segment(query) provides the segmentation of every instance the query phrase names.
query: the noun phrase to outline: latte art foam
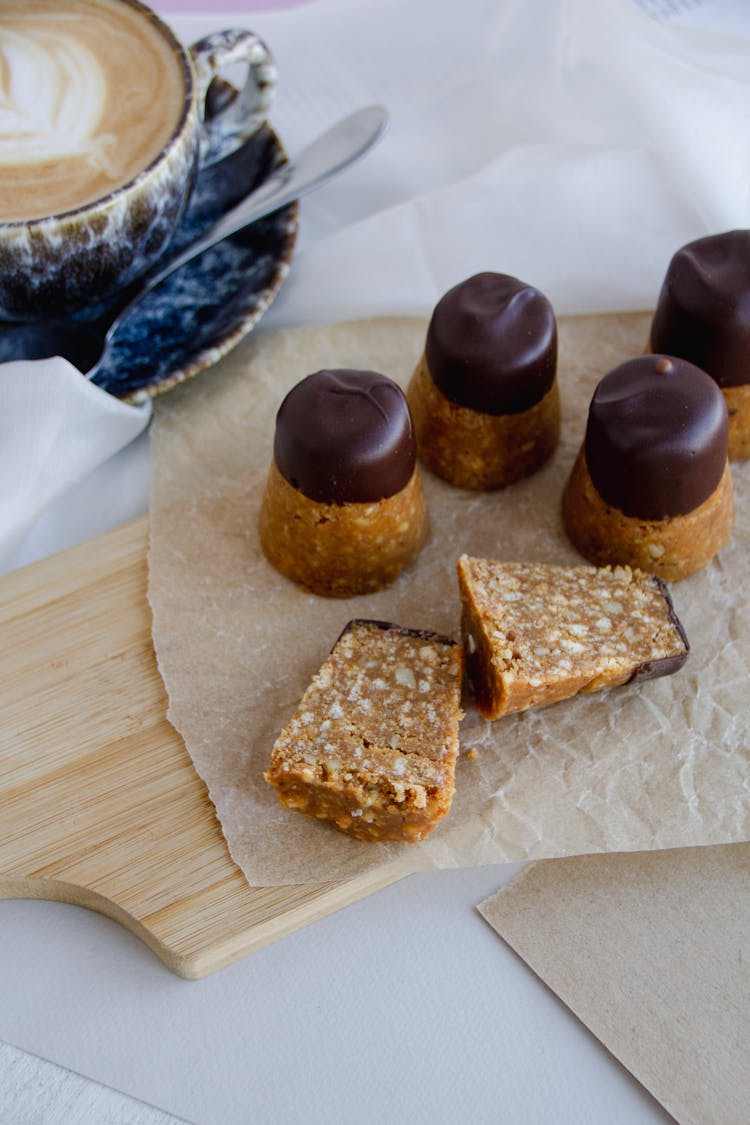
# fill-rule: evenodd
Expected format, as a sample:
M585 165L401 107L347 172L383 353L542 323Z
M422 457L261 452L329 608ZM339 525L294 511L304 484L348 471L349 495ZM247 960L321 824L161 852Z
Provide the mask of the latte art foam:
M114 0L5 0L0 8L0 221L31 219L66 211L100 198L133 178L155 158L168 141L181 115L185 94L181 63L168 41L143 14Z
M106 173L114 178L119 174L113 135L103 132L101 123L106 103L107 81L97 56L73 34L51 34L45 26L34 37L8 30L0 32L5 85L0 101L0 171L9 165L39 162L63 156L84 156L94 165L109 165ZM108 147L111 153L108 161L104 153Z

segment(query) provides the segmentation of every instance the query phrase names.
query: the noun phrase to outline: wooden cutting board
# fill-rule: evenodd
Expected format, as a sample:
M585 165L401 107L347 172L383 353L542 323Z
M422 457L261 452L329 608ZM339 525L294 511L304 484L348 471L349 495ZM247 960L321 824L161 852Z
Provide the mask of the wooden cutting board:
M231 859L206 790L177 732L166 719L167 701L152 646L147 587L148 522L145 518L0 579L0 897L55 899L95 909L122 923L144 940L174 973L195 979L224 966L265 943L338 908L391 881L382 871L341 884L252 889Z

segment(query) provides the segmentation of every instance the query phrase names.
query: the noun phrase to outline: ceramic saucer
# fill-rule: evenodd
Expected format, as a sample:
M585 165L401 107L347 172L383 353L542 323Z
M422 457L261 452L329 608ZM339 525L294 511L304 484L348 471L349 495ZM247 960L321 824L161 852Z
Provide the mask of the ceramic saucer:
M266 217L211 248L179 270L147 296L120 325L108 359L93 381L116 397L135 404L164 391L212 366L250 331L271 304L289 270L297 232L298 208L296 202ZM264 127L234 155L200 173L187 212L164 258L157 262L156 269L194 240L222 214L262 182L286 157L281 143L270 128ZM85 371L97 357L98 341L116 314L138 290L138 281L113 304L78 314L63 324L47 326L40 334L39 326L0 325L0 361L16 358L38 358L43 354L61 354Z

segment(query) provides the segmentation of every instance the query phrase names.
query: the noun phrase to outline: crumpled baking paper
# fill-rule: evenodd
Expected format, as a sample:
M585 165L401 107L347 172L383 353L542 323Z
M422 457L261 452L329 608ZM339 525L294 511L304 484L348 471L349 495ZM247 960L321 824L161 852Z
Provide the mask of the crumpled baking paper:
M497 493L479 494L458 490L422 472L431 521L431 538L416 563L385 592L346 600L319 598L304 592L275 572L260 551L256 523L272 448L275 412L285 392L304 375L325 365L379 369L405 385L424 345L425 319L381 319L264 334L226 358L210 377L185 385L157 404L153 438L154 461L149 586L157 660L169 694L169 714L208 787L233 858L255 886L340 880L387 862L409 867L474 865L608 851L646 850L746 840L750 826L750 709L746 686L750 664L750 581L746 560L750 544L750 464L733 466L738 514L732 541L706 569L673 587L674 604L693 644L686 668L674 676L582 697L487 723L467 697L460 738L463 752L458 765L454 809L427 841L417 845L375 845L355 841L320 823L281 808L262 776L276 736L348 619L369 616L459 636L459 604L454 562L460 553L511 560L580 564L561 527L561 490L582 438L590 394L603 372L644 348L650 323L645 313L561 319L559 374L563 414L562 441L552 460L537 475Z

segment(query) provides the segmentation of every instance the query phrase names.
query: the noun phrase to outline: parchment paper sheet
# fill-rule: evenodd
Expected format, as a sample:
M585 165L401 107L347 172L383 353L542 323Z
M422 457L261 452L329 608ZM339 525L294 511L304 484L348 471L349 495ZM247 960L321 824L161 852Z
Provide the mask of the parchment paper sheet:
M588 1027L683 1125L747 1125L750 1101L750 987L750 844L609 856L588 856L531 865L478 908L497 932L559 996Z
M561 490L581 440L591 391L605 370L642 350L650 322L645 313L563 319L560 324L560 378L563 408L563 439L552 461L536 476L500 492L482 495L456 490L424 472L432 537L415 565L385 592L347 600L321 599L303 592L272 570L259 549L256 527L262 491L271 455L275 413L285 392L303 376L325 365L380 369L405 385L424 344L425 320L379 319L259 335L226 358L216 369L158 401L153 436L150 585L155 647L170 700L169 718L180 732L214 802L232 855L253 885L276 885L347 878L386 860L414 867L472 865L610 851L644 850L747 840L750 820L748 669L750 665L750 592L747 557L750 540L750 481L747 464L734 471L739 514L733 540L708 568L673 588L675 604L694 647L690 660L677 676L583 697L487 723L466 699L461 746L478 750L474 759L461 755L453 811L423 844L387 846L360 843L309 819L282 809L262 777L274 739L348 619L369 616L458 635L459 611L454 559L463 551L485 557L580 564L581 560L564 535L559 512Z

